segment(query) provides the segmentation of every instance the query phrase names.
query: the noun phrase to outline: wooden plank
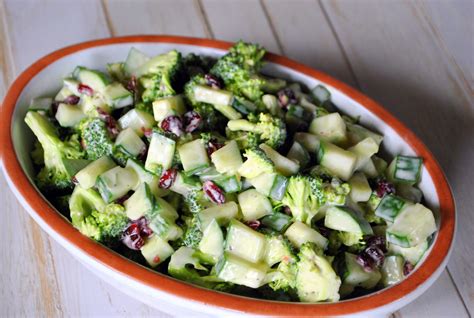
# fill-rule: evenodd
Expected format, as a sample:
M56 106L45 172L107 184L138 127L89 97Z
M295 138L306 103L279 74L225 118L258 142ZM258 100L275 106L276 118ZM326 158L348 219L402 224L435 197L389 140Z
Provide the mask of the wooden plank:
M124 0L114 1L104 0L104 7L111 31L114 36L120 35L141 34L166 34L202 37L206 36L205 26L202 22L202 18L195 1L181 0L163 0L159 1L147 0L143 1Z
M474 270L472 249L467 242L471 241L474 228L474 216L470 212L474 202L471 188L474 170L461 168L471 166L474 159L474 141L470 136L474 135L474 108L473 97L466 88L464 79L460 77L455 67L444 56L445 52L438 46L439 41L433 39L433 35L417 8L412 6L409 1L379 2L366 0L357 2L331 1L323 1L324 7L330 18L363 91L380 102L415 131L433 152L443 167L449 179L457 201L458 224L456 244L448 267L468 309L473 313L474 305Z
M2 257L2 268L7 273L1 276L1 285L10 287L2 289L2 299L9 299L8 305L2 306L0 316L119 316L128 317L132 315L147 316L166 316L135 300L109 286L82 266L65 250L41 231L15 199L10 191L0 192L0 201L7 205L2 219L8 226L0 247L4 251L13 251L9 257ZM86 2L59 1L41 2L24 2L6 1L5 5L6 23L11 41L10 46L15 57L10 68L15 70L13 76L41 56L60 47L77 42L108 36L109 32L106 26L100 3L91 1ZM3 190L6 186L3 175L0 179L0 186ZM45 21L56 21L53 23L45 23ZM61 29L57 26L68 26ZM49 36L42 36L38 39L42 33ZM22 233L18 234L20 228Z
M458 318L469 317L469 316L460 297L454 297L451 295L458 295L454 285L446 270L435 283L435 284L428 289L428 291L411 303L394 314L394 317L398 318L437 317L454 317Z

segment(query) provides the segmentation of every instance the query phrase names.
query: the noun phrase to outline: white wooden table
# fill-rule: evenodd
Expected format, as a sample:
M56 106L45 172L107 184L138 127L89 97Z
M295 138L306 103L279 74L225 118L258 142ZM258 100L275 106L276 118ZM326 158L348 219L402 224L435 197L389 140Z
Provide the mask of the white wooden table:
M321 70L355 87L380 102L417 133L439 160L447 175L455 194L458 214L458 233L455 247L447 269L429 291L413 303L393 315L397 317L467 317L474 312L474 254L472 250L474 227L474 164L474 99L473 95L474 17L474 2L470 0L399 1L395 0L266 0L258 1L202 0L190 1L182 0L144 1L122 0L56 0L48 1L0 0L0 101L13 79L33 61L51 51L70 44L91 39L133 34L171 34L234 40L242 39L261 43L270 51L283 54ZM7 188L4 176L0 175L0 204L2 232L0 243L0 317L23 316L72 316L163 317L167 315L128 297L104 283L83 267L34 223Z

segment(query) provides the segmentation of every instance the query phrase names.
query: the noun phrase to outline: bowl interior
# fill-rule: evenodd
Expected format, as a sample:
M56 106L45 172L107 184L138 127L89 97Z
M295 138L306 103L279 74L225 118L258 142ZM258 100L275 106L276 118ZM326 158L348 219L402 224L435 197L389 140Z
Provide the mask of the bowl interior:
M33 184L34 172L30 155L33 146L34 136L26 125L23 119L27 111L30 99L41 96L54 96L62 86L62 79L72 72L78 64L92 68L104 70L105 64L125 60L128 52L132 46L150 55L155 55L166 52L172 49L177 49L184 55L192 52L210 56L219 56L223 54L223 50L193 45L170 43L138 43L128 43L107 45L94 47L79 51L63 57L46 67L33 77L23 90L17 102L13 117L12 130L14 150L21 166ZM380 118L365 108L359 103L335 88L317 79L276 63L268 62L263 69L265 73L301 82L311 88L319 84L325 85L331 92L333 102L343 113L355 117L360 117L360 122L365 126L384 135L383 148L389 159L395 154L416 155L415 150L409 145L404 136L400 135ZM438 223L440 219L439 214L440 201L432 178L427 170L423 168L421 181L419 187L423 192L426 204L431 208L435 215ZM425 257L430 253L425 253Z

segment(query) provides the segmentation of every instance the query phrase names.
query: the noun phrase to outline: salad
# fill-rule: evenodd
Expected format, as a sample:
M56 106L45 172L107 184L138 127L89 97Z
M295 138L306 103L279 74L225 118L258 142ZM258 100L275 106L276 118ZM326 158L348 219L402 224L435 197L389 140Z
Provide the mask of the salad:
M194 54L184 56L176 50L152 57L132 47L125 61L106 65L106 72L78 66L62 81L63 85L56 96L33 99L24 120L37 138L31 157L37 169L35 181L40 190L60 212L64 214L82 234L145 266L178 279L207 288L247 296L286 301L331 302L358 296L398 283L411 272L427 250L437 229L433 213L422 204L423 194L416 186L421 176L422 158L400 155L387 162L378 155L384 136L359 125L358 120L337 112L328 89L320 85L310 89L299 83L261 74L266 51L257 44L238 42L218 60Z

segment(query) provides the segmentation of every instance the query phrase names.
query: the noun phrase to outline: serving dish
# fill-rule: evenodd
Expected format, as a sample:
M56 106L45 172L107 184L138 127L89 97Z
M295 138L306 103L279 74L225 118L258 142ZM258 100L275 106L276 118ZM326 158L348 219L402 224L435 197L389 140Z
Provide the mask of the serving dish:
M379 132L385 136L385 151L390 154L402 153L424 157L424 165L420 187L424 194L426 203L437 216L439 230L430 249L421 265L401 283L366 296L334 303L314 304L289 303L259 300L202 289L160 274L132 262L83 236L43 198L32 182L33 170L29 154L32 148L33 135L23 122L29 100L37 95L57 91L59 82L75 65L86 65L93 68L98 68L110 61L121 60L132 46L152 56L175 48L184 54L194 52L205 55L220 56L232 43L212 40L166 36L132 36L86 42L59 50L37 61L20 75L10 88L4 100L2 109L1 146L2 165L10 186L22 204L41 227L83 263L101 277L128 294L172 314L183 314L195 311L218 315L236 313L271 315L299 315L312 316L357 314L363 316L384 314L397 310L423 293L439 276L447 263L455 232L455 214L454 201L446 180L438 164L429 151L415 135L379 105L352 88L322 73L283 57L272 54L267 55L266 73L299 81L310 87L323 83L331 92L333 101L341 111L353 117L360 116L362 124Z

